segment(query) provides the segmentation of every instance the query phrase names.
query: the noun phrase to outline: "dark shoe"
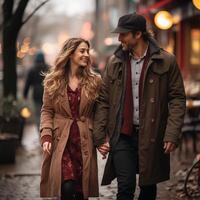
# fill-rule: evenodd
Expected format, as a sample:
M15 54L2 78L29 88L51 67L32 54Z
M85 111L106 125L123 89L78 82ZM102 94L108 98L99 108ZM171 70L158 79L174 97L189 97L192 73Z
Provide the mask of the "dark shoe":
M81 193L77 192L75 195L75 200L84 200L84 198L83 193Z

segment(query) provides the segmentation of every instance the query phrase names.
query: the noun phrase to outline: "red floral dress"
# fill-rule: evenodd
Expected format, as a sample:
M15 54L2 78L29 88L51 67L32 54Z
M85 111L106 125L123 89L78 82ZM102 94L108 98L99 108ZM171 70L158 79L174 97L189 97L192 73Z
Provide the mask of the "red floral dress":
M79 116L79 111L81 88L77 88L74 92L68 85L67 89L68 97L72 116L74 119L73 123L72 123L69 135L68 141L65 148L62 159L62 179L63 181L70 180L75 180L76 182L76 191L78 192L82 192L82 163L81 144L79 128L77 124L76 120Z

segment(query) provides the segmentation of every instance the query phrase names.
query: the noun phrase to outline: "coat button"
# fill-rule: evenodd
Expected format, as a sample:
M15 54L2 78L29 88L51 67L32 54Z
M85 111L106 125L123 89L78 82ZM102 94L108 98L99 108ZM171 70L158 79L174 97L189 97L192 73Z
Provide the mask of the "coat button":
M150 98L150 102L153 103L155 102L155 99L154 98Z
M152 123L156 121L155 120L153 117L151 120Z
M86 118L83 116L81 116L80 119L82 122L85 122Z
M85 139L86 139L87 141L88 137L85 133L84 138Z
M150 79L149 82L150 83L152 84L154 81L154 79Z
M88 151L85 151L84 154L86 156L88 156Z

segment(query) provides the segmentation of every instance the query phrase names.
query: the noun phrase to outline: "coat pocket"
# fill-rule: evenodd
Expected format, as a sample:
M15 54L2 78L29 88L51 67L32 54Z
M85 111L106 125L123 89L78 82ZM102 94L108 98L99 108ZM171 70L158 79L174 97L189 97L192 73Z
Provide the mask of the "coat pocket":
M91 132L93 132L93 126L92 122L89 121L88 123L88 127Z
M169 69L169 66L168 65L164 65L161 63L153 63L155 64L151 65L150 69L152 73L157 75L160 76L161 76L167 73Z
M88 123L88 127L89 133L88 133L90 138L91 138L93 142L93 125L92 121L89 120Z
M55 127L53 130L53 149L55 150L60 139L60 131L59 127Z
M93 124L93 120L89 119L88 122L87 127L88 133L87 131L88 137L88 141L90 145L89 145L91 148L90 153L91 151L91 155L94 147L94 140L93 129L94 131Z

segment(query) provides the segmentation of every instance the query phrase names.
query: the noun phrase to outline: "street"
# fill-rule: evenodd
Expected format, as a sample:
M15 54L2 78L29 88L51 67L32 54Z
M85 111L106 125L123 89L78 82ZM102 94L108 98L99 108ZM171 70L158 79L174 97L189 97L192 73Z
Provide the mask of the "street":
M0 165L0 200L37 200L41 199L39 196L40 169L41 163L41 148L39 142L38 133L35 125L29 124L25 126L25 128L21 146L17 148L16 163L14 164L4 165ZM158 192L157 199L164 200L182 200L186 199L183 190L183 185L186 173L185 171L191 166L192 160L192 156L188 154L187 158L182 155L179 157L178 151L172 155L171 164L172 167L171 180L164 183L158 184ZM90 198L90 200L98 200L115 199L117 185L115 180L112 184L108 186L100 187L100 198ZM100 182L102 175L103 171L106 160L102 160L101 156L98 154L99 180ZM139 191L137 187L136 196L137 198Z
M79 173L82 169L81 162L91 167L85 167L84 194L88 188L97 194L98 178L93 176L96 166L96 156L93 160L93 143L87 135L93 132L95 145L100 146L101 154L108 153L110 147L105 143L102 147L102 135L106 134L111 144L116 144L119 133L131 135L133 131L140 134L140 141L136 140L136 146L140 148L140 171L144 176L144 183L152 184L159 180L165 180L168 175L169 158L163 154L171 152L171 169L170 180L157 184L157 200L187 200L188 191L197 196L194 200L200 200L200 167L192 168L200 154L200 0L153 0L149 1L145 0L41 0L0 0L0 7L0 181L0 200L58 200L58 198L40 198L40 183L42 159L42 150L37 127L41 126L44 143L51 139L47 136L53 131L54 146L59 145L55 152L55 160L60 164L60 157L67 161L62 163L67 175L66 180L74 179L74 167ZM116 200L117 184L116 178L109 186L100 186L106 161L98 151L99 197L88 200ZM132 180L134 155L121 154L120 144L120 152L116 157L117 163L114 168L118 174L124 174ZM47 165L43 168L46 173L43 177L49 180L41 194L52 194L57 184L48 177L60 175L57 179L60 184L61 172L57 173L57 165ZM76 122L77 117L80 119L71 135L73 147L63 156L63 150L66 144L65 138L70 143L67 133L71 131L71 121ZM129 152L134 144L127 137L122 144L122 149L130 142ZM138 199L140 188L137 184L134 199ZM150 200L152 195L145 191L146 200ZM182 144L173 152L180 138ZM188 177L191 168L197 170ZM185 191L185 183L187 179L189 189ZM95 110L95 120L91 119L93 110ZM47 151L50 146L47 142L44 147ZM63 193L68 193L68 189L63 187ZM3 164L7 158L10 164ZM78 135L78 127L80 132L87 133ZM83 143L78 146L80 137ZM122 180L122 185L129 182ZM15 155L15 146L18 143ZM156 191L150 188L149 192ZM126 170L123 166L131 168ZM79 150L80 145L82 158ZM183 137L179 138L181 132ZM139 179L137 174L137 183Z

